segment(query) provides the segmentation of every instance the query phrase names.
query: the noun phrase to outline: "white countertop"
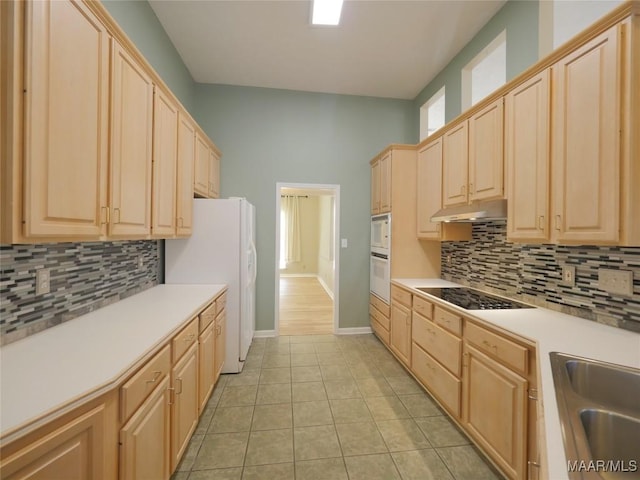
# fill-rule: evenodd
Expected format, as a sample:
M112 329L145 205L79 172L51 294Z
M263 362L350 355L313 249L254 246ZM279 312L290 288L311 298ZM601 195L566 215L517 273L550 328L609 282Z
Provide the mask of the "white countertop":
M48 420L47 415L62 405L72 402L69 408L102 394L114 387L136 364L150 355L214 298L225 289L226 285L159 285L152 288L62 324L0 348L0 431L4 441L8 432L12 437L16 430L36 419Z
M542 308L514 310L467 310L447 304L450 308L458 310L464 315L471 316L530 340L537 344L537 355L541 384L537 389L542 392L544 414L545 441L541 446L545 448L549 471L547 477L552 480L561 480L568 479L567 466L552 374L549 353L555 351L608 362L640 369L640 334L602 324ZM409 288L426 287L460 287L461 285L437 279L393 279L392 283ZM426 295L422 292L416 291L415 293Z

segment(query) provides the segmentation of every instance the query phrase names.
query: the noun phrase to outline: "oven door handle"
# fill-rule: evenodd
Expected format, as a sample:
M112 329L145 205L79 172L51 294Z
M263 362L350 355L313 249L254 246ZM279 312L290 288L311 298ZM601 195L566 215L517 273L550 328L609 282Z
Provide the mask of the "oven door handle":
M387 254L383 254L375 252L371 252L371 256L382 259L387 260L388 260L388 256Z

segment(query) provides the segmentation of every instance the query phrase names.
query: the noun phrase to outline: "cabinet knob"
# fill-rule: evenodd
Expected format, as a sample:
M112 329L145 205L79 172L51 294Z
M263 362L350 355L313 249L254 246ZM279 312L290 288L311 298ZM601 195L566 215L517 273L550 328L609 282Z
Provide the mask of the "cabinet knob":
M147 380L146 383L154 383L158 380L161 375L161 371L154 371L154 376L151 380Z

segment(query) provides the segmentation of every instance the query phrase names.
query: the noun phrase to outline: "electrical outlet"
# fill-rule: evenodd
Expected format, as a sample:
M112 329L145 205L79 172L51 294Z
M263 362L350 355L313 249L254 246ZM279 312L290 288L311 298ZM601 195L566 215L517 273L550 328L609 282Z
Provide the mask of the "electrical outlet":
M41 269L36 272L36 282L35 291L36 295L41 295L46 294L50 292L50 269Z
M446 262L449 267L452 263L452 255L450 254L449 253L446 257Z
M142 255L138 255L137 260L137 266L138 270L139 270L143 269L144 265L143 259Z
M570 286L575 286L575 273L576 269L575 266L569 265L564 265L562 268L562 280L563 284Z
M598 288L613 294L628 296L633 296L633 271L610 269L598 269Z

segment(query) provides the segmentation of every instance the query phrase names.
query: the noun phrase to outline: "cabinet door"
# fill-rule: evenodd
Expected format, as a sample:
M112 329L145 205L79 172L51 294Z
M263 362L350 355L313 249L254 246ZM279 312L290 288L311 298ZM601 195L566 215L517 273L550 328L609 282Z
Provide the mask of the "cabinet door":
M507 233L510 240L544 241L549 237L549 176L550 146L549 142L550 126L550 70L545 70L513 90L506 96L506 139L505 144L507 168L507 186L509 203L508 212Z
M212 149L210 150L209 165L209 198L219 198L220 192L220 157L217 152Z
M83 480L91 478L103 478L105 474L105 410L102 405L63 425L58 429L45 436L13 455L3 457L0 463L0 468L3 480L49 480L54 479L77 480Z
M441 223L437 222L431 222L431 217L442 207L442 136L420 150L418 154L417 167L417 222L418 230L417 235L420 238L435 239L440 239Z
M392 166L391 164L392 160L392 153L390 152L380 159L380 213L391 212L391 188Z
M199 412L202 413L212 392L214 386L215 372L215 320L200 334L199 341L199 374L198 386Z
M444 206L462 205L467 204L468 198L467 183L468 185L468 123L465 121L452 129L445 133L443 137L443 174L442 179L443 197L442 202Z
M200 133L196 131L194 178L194 192L200 196L204 197L208 197L209 193L209 174L210 154L210 150L205 138Z
M169 378L165 378L120 431L120 480L152 479L167 480L170 476L170 424L169 405L167 397Z
M177 228L176 232L177 236L188 236L192 234L193 218L193 199L194 177L195 147L195 127L189 118L180 112L178 126L177 191Z
M154 94L153 163L152 231L154 236L166 238L174 236L176 232L176 194L177 152L178 108L171 98L156 85Z
M526 479L527 419L527 380L513 372L469 345L465 344L463 380L463 423L469 433L473 436L489 455L507 474L509 478Z
M110 204L112 208L110 222L109 235L127 237L143 237L150 234L151 218L152 146L153 106L153 84L144 69L113 39L112 60L111 141Z
M469 120L469 183L468 188L470 201L486 199L503 198L504 194L504 138L503 133L504 121L503 100L502 98L473 115Z
M380 213L380 163L381 162L377 161L372 164L371 169L371 213L376 214Z
M618 25L586 44L554 65L553 134L553 178L554 216L553 221L555 238L559 243L567 242L616 243L619 237L620 167L620 97L621 69Z
M109 36L105 28L83 3L67 1L63 2L26 2L25 108L24 177L24 236L29 237L42 237L97 238L103 234L107 202L109 58Z
M396 303L392 303L391 310L390 347L400 358L406 365L410 366L411 360L411 311L404 306Z
M224 364L226 353L226 313L224 310L216 319L215 346L215 376L214 383L219 378Z
M187 448L190 439L197 425L199 415L198 388L198 347L197 341L172 369L172 385L174 401L171 406L171 471L174 471Z

